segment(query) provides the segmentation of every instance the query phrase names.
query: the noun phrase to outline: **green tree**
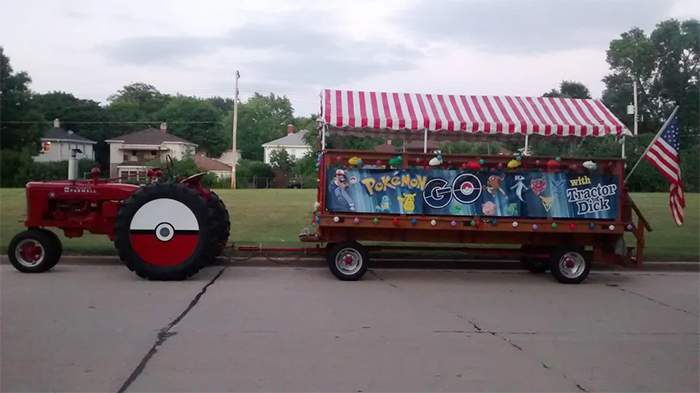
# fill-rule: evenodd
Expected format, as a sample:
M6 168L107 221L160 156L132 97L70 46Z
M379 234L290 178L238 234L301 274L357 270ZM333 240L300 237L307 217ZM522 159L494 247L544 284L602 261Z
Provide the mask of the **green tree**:
M32 154L38 154L41 137L50 123L46 123L41 113L31 108L31 91L29 87L31 79L25 71L14 72L9 57L5 56L3 47L0 46L0 134L2 149L18 151L28 148Z
M293 174L297 176L307 177L311 177L315 178L317 175L317 170L316 166L317 160L317 154L314 150L306 153L302 158L296 161L293 170Z
M275 150L271 153L270 160L271 165L274 169L278 169L285 173L291 172L295 165L295 161L284 148Z
M591 98L590 91L583 83L574 81L562 81L558 90L557 89L553 89L543 95L543 97L557 97L568 98L589 99Z
M681 123L682 144L693 141L684 135L698 135L698 119L700 115L700 90L698 86L698 73L700 69L700 21L692 19L681 22L675 19L670 19L657 24L655 30L648 36L639 28L632 29L611 42L606 56L612 72L603 79L606 86L602 99L615 115L627 124L633 124L633 117L626 114L626 108L633 100L633 80L637 80L638 90L638 100L640 119L639 132L656 133L676 105L680 106L679 116Z
M109 134L116 136L138 131L155 125L163 120L157 118L157 113L168 105L172 97L168 95L160 93L154 86L143 83L134 83L125 86L116 93L108 98L107 112L110 120L113 124L110 128Z
M208 149L212 156L218 157L227 150L228 139L222 123L222 116L219 110L209 101L193 97L179 95L172 98L166 106L154 114L155 118L168 123L168 128L172 130L172 134L183 138L197 144L201 147Z
M242 157L251 160L263 161L263 151L262 144L280 138L285 135L288 124L293 124L294 118L292 105L288 97L280 97L273 94L266 96L256 93L245 102L239 105L237 132L237 149L242 150ZM233 118L231 113L226 118L224 122L226 130L232 129Z
M207 99L211 104L219 110L222 114L224 116L228 115L233 109L234 105L234 99L226 97L215 96L217 97L212 97Z
M104 141L114 136L109 133L110 125L106 123L109 119L107 111L96 101L77 98L72 94L64 92L51 92L44 94L35 94L32 98L32 107L42 114L47 123L59 118L62 129L73 130L76 134L98 142L95 146L95 157L104 170L109 166L109 146Z

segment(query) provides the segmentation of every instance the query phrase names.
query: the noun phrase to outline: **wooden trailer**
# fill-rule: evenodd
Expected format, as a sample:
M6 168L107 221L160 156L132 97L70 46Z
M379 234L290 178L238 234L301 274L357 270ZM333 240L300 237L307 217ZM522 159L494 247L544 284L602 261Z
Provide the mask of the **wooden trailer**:
M641 265L645 230L651 230L624 187L624 160L617 158L596 158L534 157L527 154L529 135L542 135L554 138L600 137L611 134L630 135L629 130L598 100L531 97L501 97L434 95L325 90L322 94L318 160L319 180L317 211L313 219L317 232L301 235L301 241L326 243L328 267L340 280L359 280L369 266L369 251L377 241L382 247L413 248L419 243L423 248L457 250L519 257L525 268L535 272L549 271L560 283L580 283L586 278L593 262L637 267ZM427 151L428 140L489 140L518 137L525 140L524 155L450 155ZM376 136L407 141L422 140L425 147L423 153L331 150L326 148L329 138L348 135ZM633 234L634 246L628 247L625 242L625 232Z

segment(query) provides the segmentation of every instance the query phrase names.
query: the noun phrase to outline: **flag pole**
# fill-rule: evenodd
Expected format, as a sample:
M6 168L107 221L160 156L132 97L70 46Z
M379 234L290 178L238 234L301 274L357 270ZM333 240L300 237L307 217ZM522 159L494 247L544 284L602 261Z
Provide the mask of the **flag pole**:
M625 178L624 182L625 184L631 175L650 149L654 143L660 136L667 126L670 121L675 115L679 108L679 106L676 106L673 112L667 119L661 129L647 147L643 154L639 158L637 162L632 169Z

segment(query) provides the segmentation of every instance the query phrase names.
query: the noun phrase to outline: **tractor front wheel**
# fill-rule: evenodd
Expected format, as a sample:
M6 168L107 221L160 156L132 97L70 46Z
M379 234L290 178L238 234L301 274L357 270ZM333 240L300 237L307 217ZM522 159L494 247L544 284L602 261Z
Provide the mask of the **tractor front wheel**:
M128 268L143 278L162 281L183 280L192 276L213 259L218 247L217 224L213 209L210 208L205 197L185 184L153 183L137 189L122 205L115 220L115 246L119 253L120 258Z
M39 273L47 271L53 268L58 262L61 256L61 243L53 232L41 229L30 229L17 234L11 241L8 248L8 256L10 261L14 268L23 273Z

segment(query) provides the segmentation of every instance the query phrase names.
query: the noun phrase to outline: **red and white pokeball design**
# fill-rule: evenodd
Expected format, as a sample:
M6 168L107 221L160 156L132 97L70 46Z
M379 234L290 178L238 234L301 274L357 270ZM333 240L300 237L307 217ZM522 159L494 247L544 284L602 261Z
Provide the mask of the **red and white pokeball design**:
M141 259L150 264L163 267L176 265L186 260L196 249L199 239L199 226L196 216L185 204L173 199L162 198L153 200L143 205L135 214L130 225L130 239L132 247Z
M471 195L475 190L475 189L474 185L470 182L467 181L461 185L460 190L463 195Z

